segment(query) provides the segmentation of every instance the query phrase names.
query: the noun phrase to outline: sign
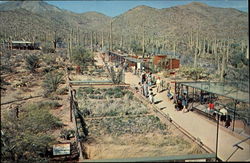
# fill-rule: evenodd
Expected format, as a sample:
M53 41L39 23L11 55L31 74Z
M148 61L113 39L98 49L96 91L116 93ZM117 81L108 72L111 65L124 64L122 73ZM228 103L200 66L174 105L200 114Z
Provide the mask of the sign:
M53 145L53 154L54 156L65 155L70 155L70 143L67 143L63 144L59 144Z

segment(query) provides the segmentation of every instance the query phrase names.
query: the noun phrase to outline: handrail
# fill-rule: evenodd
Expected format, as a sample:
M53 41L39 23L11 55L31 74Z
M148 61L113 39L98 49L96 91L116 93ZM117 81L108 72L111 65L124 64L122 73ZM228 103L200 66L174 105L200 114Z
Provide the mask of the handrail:
M182 155L170 156L152 157L143 157L131 158L115 159L111 159L93 160L84 160L84 162L155 162L172 161L179 161L190 160L205 159L205 160L209 159L213 159L215 158L215 154L213 153L211 154L206 154L188 155Z

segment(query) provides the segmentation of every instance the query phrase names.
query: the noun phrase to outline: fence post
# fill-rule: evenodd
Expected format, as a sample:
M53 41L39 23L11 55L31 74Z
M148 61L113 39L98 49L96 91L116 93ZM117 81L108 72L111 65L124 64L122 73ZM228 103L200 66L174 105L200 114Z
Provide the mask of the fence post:
M70 90L70 122L72 122L72 111L73 103L73 99L72 90Z

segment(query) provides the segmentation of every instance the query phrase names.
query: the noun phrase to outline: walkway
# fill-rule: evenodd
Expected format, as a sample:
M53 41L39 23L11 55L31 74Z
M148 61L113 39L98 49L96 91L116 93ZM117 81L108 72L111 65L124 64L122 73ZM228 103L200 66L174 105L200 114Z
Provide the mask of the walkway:
M217 127L215 123L212 123L201 116L197 114L192 112L184 113L180 111L175 111L174 106L168 99L166 96L166 91L161 93L157 93L155 97L155 102L160 101L156 105L157 107L162 109L163 112L167 114L178 124L183 128L190 133L195 137L200 139L203 143L215 152L216 148L216 135ZM236 148L232 145L242 140L235 137L224 130L223 131L220 127L219 132L218 157L224 161L226 161L234 151ZM250 146L249 144L250 140L248 140L248 143L244 142L239 145L245 149L243 150L238 150L228 161L243 161L250 160ZM131 87L138 86L139 77L132 74L128 72L125 76L125 81L127 84L131 84ZM154 94L157 91L154 89Z

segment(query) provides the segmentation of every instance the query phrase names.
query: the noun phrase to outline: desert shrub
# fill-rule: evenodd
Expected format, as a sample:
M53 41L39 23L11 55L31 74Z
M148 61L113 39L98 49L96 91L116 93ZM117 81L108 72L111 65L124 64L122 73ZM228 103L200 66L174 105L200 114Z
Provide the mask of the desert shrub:
M62 105L55 101L44 101L46 102L42 102L38 104L38 107L42 108L40 107L45 108L54 108L62 106Z
M66 95L68 92L68 88L66 87L62 88L57 90L57 94L62 95Z
M58 72L50 72L45 76L45 80L43 82L43 86L45 93L45 95L51 94L51 93L56 91L60 83L61 84L62 82L63 74Z
M72 60L73 62L81 67L81 70L84 70L88 68L86 67L92 64L92 65L94 64L94 60L93 55L90 51L87 50L82 47L77 47L73 49L72 54Z
M84 88L80 89L80 92L83 92L87 94L93 94L94 93L94 89L91 87L86 87L88 88Z
M197 80L202 78L204 73L204 69L203 69L200 67L195 68L193 67L188 67L182 66L184 67L181 67L180 71L183 76L189 78L194 79L192 80Z
M163 76L164 78L168 78L170 75L171 74L167 71L163 71Z
M0 86L6 85L10 85L10 83L5 81L1 76L0 81Z
M39 66L39 57L36 55L30 55L25 58L26 64L26 68L33 73L34 71L35 73L36 68L40 67Z
M55 53L55 49L53 48L51 44L47 43L42 47L42 52L45 53Z
M0 67L1 74L3 72L8 73L12 73L13 71L13 70L10 65L5 64L1 64Z
M36 104L30 105L21 108L22 112L21 111L18 119L10 114L3 114L4 118L2 119L1 128L2 126L1 135L1 141L2 139L1 145L2 149L1 154L1 161L25 161L29 160L30 162L34 157L38 160L45 160L49 157L46 156L47 149L50 148L56 139L49 135L48 133L54 129L62 127L62 124L59 119L50 114L48 108L40 107Z
M75 132L76 131L72 130L63 129L62 131L61 129L60 136L60 137L65 139L68 140L72 137L74 137L75 133Z
M118 92L114 94L115 99L116 98L120 98L124 96L125 95L121 92Z
M52 67L46 67L43 69L43 73L46 74L52 71L56 70L55 67L51 66Z
M43 60L45 60L43 61L47 64L45 65L49 65L56 64L56 60L55 57L57 56L51 55L46 55Z
M78 96L81 100L78 102L80 110L84 110L84 108L88 108L91 110L91 114L86 116L92 117L101 116L105 116L124 115L136 115L143 114L147 113L147 107L137 100L131 100L133 99L133 95L131 92L127 93L124 96L124 93L118 92L120 94L114 94L114 96L119 96L119 98L109 98L109 96L106 97L106 98L102 95L94 95L92 94L87 97L89 98L96 99L106 99L101 102L95 101L90 101L92 100L87 101L82 98L87 96Z
M83 116L87 116L93 113L90 111L92 110L85 108L81 110L81 112Z
M98 96L94 95L89 95L88 97L92 99L104 99L104 96L100 96L96 95Z
M158 120L148 116L144 116L146 117L123 118L107 118L100 120L92 120L88 122L90 124L88 124L90 132L94 132L99 135L105 134L109 134L117 136L125 134L143 134L151 132L158 132L160 133L167 132L167 128L165 124L161 123L159 119ZM115 116L115 111L114 114Z

